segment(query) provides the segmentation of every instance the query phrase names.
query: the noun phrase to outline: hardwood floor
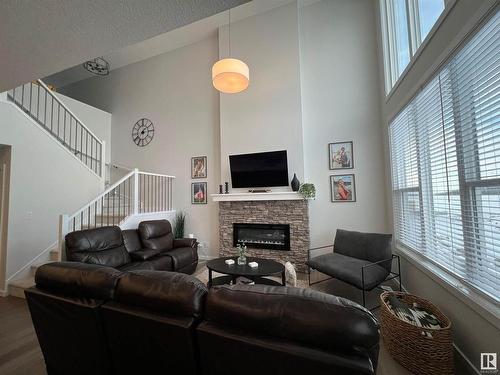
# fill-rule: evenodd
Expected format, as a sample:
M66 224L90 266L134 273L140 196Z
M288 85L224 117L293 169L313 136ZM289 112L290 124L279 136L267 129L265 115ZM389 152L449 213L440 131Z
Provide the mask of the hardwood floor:
M41 375L46 373L44 361L32 323L28 308L25 300L14 297L0 298L0 374L5 375Z

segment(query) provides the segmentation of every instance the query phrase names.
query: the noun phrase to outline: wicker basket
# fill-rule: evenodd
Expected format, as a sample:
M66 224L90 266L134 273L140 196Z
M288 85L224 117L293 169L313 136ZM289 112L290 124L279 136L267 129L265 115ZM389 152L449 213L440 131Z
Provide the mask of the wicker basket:
M396 361L415 374L443 375L448 374L454 374L454 368L451 323L449 319L436 307L431 303L414 295L397 292L385 292L380 295L381 303L380 319L381 323L381 335L387 349ZM418 327L402 320L392 313L387 302L388 297L393 294L399 296L404 302L411 306L415 302L421 307L436 316L442 328L434 329ZM423 335L422 332L430 333L431 337L427 335Z

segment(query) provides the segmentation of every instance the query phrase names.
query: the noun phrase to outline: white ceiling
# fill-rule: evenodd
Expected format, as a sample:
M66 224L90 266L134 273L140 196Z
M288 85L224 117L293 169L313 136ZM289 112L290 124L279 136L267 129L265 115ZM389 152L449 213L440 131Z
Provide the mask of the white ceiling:
M228 23L228 11L222 12L168 32L126 47L102 55L110 64L111 70L144 60L152 57L199 41L216 34L219 26L224 25ZM265 12L269 10L292 2L297 0L253 0L253 1L243 4L231 10L231 22ZM93 75L84 69L81 64L44 78L44 81L60 88L64 86L93 76Z
M1 0L0 13L0 92L31 80L50 75L76 65L84 61L156 36L221 12L249 1L249 0L81 0L31 0L27 1L13 0ZM279 0L268 0L272 3Z

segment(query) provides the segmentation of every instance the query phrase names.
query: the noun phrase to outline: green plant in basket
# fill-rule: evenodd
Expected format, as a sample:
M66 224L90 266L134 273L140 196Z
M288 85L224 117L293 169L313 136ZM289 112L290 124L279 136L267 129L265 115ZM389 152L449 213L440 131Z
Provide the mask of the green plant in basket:
M314 184L310 183L304 183L300 185L299 192L304 199L314 199L316 194L316 190Z

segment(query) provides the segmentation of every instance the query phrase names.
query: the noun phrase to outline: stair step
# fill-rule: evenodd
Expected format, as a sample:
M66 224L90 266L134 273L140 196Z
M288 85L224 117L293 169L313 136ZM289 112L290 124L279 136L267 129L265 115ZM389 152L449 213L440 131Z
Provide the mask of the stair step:
M24 290L29 288L35 285L35 283L34 276L30 276L25 278L11 281L9 283L9 295L16 297L25 299Z
M50 260L53 261L58 261L59 259L59 251L58 249L54 249L50 251Z
M41 266L45 264L52 263L55 261L44 261L46 262L35 263L37 264L32 264L30 268L31 272L32 275L34 276L36 272L37 269Z

